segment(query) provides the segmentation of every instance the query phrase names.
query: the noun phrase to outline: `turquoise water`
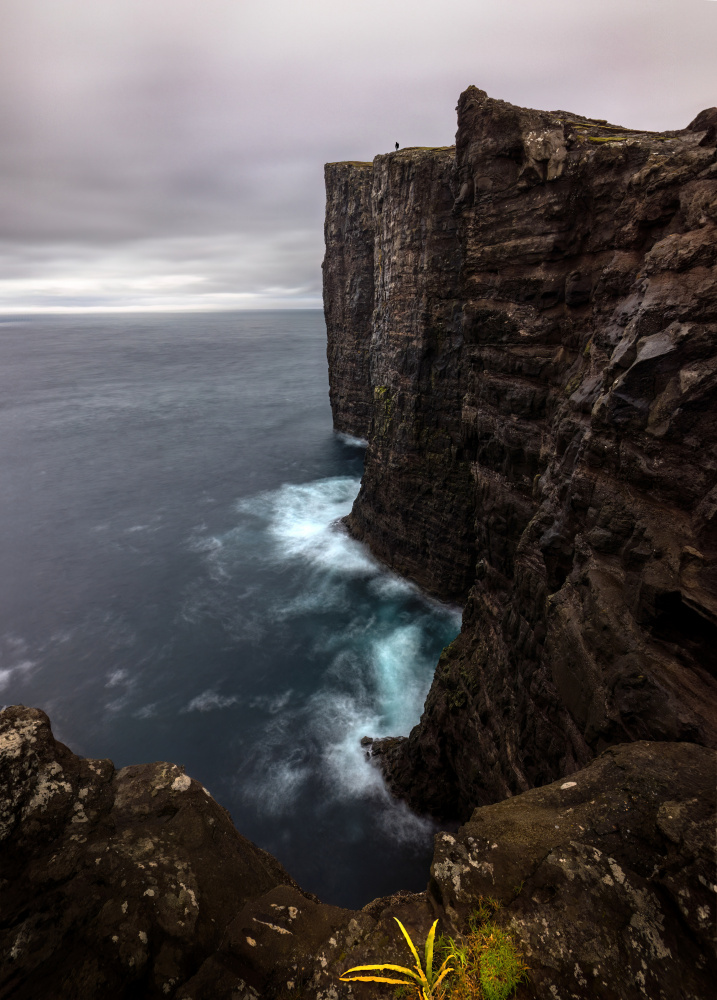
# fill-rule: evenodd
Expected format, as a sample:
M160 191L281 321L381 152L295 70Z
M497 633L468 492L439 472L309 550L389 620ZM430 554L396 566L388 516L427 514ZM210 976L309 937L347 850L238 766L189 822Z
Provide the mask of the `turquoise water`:
M391 799L359 746L361 736L407 734L418 720L440 650L459 630L458 612L424 599L413 587L385 571L339 525L358 491L363 455L361 443L332 433L321 313L279 313L19 319L0 323L0 449L3 470L0 504L3 568L0 580L0 700L39 706L51 715L56 736L82 755L112 758L117 766L165 759L181 763L228 808L241 832L278 857L300 884L328 902L356 906L400 888L421 889L427 883L433 828Z

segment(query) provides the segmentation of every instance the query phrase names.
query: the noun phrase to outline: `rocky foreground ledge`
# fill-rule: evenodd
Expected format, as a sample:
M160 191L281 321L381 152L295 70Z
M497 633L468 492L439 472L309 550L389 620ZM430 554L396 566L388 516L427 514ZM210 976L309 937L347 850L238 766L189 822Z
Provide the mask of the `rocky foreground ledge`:
M587 997L709 1000L717 975L714 929L716 881L714 850L717 753L693 744L639 742L610 748L584 769L564 780L476 810L456 835L438 833L427 892L376 899L358 912L327 905L302 890L275 859L241 836L208 791L173 764L153 763L116 770L110 760L82 760L54 738L45 713L18 705L0 712L0 998L78 1000L169 997L178 1000L249 1000L298 996L329 1000L390 996L390 988L369 984L344 984L337 977L348 967L373 961L407 961L392 918L398 915L415 939L423 939L436 916L447 933L460 931L481 895L500 900L499 919L513 930L531 970L531 981L518 996L562 1000ZM330 856L330 843L318 848Z

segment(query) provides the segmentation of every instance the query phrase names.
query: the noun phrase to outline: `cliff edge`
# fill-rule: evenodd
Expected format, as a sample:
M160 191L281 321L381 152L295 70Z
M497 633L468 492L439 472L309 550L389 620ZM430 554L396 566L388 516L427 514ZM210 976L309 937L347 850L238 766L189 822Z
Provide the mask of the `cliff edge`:
M441 598L465 603L462 632L441 657L421 721L407 739L376 742L373 750L395 792L421 812L467 818L473 808L573 774L607 746L634 740L686 741L717 747L717 109L706 109L683 131L646 133L564 112L543 112L514 107L471 86L459 99L456 148L404 150L376 157L372 164L328 164L324 284L334 425L369 439L362 487L347 527L389 565Z
M45 713L17 705L0 713L0 997L16 1000L138 1000L291 1000L379 1000L387 994L382 984L341 982L340 973L357 965L385 962L405 965L409 956L393 919L397 916L420 943L436 918L445 934L465 932L468 917L487 895L501 903L496 920L513 935L530 968L531 980L519 989L518 1000L571 1000L588 996L626 1000L709 1000L716 972L714 867L715 753L693 744L637 743L610 749L575 777L478 810L457 834L438 833L427 891L376 899L357 912L324 904L298 887L277 861L241 836L210 794L175 765L158 762L115 770L110 760L83 760L54 739ZM331 843L316 846L329 858Z

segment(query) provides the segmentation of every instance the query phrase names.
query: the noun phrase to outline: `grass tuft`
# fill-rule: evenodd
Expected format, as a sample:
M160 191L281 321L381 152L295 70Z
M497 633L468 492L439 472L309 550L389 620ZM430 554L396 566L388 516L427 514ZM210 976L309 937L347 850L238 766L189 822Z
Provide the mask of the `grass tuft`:
M498 902L489 898L482 898L469 921L468 930L459 941L449 938L442 938L439 943L440 952L453 960L455 967L455 973L444 995L445 1000L508 1000L528 977L528 969L518 952L510 932L496 925L494 918L500 907Z

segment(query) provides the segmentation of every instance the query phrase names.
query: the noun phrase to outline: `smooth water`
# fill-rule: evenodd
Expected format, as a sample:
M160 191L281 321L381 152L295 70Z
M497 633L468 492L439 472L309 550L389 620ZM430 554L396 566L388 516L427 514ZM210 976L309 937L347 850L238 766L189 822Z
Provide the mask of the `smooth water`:
M427 881L433 829L389 797L358 743L362 736L406 734L418 720L440 650L459 630L457 611L430 603L409 585L384 570L338 524L358 491L364 450L331 432L323 317L317 312L21 319L0 322L0 536L0 700L45 708L58 738L84 756L112 758L117 766L162 759L181 763L227 807L241 832L278 857L300 884L326 901L354 907L400 888L422 889Z

